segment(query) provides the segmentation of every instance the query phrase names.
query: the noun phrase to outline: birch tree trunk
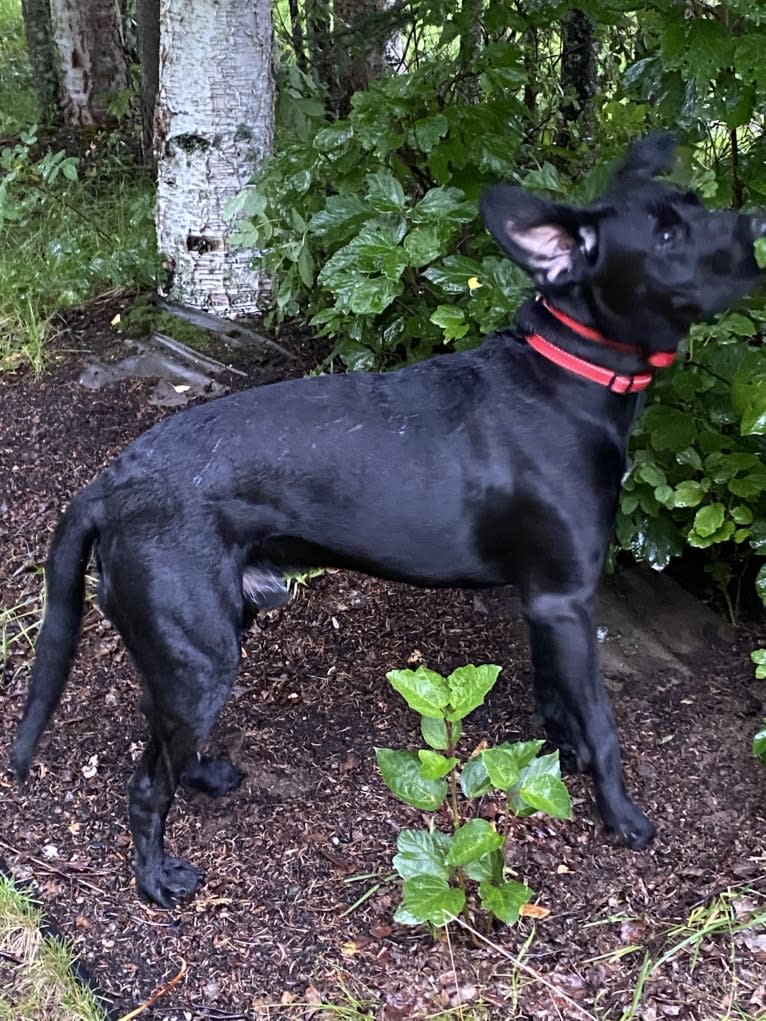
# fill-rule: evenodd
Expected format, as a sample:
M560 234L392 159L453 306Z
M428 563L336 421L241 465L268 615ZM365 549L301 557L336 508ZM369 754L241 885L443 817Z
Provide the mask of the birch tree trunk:
M120 13L116 0L51 0L53 33L59 57L60 104L65 124L72 126L97 125L104 123L108 117L109 96L129 88L129 76L123 43Z
M233 247L229 239L235 228L224 215L225 202L244 188L261 159L270 151L273 131L273 36L270 0L164 0L161 6L159 91L155 124L155 143L158 166L157 232L159 249L165 259L169 279L163 293L176 302L231 317L257 312L265 285L262 273L252 267L254 252Z

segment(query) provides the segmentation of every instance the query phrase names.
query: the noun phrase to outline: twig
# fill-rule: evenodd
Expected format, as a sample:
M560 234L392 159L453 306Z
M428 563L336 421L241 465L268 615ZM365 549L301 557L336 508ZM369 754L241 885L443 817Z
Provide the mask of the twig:
M31 855L0 840L0 846L18 857L35 865L51 874L57 875L68 882L73 882L103 896L105 892L103 888L85 879L82 873L87 873L94 876L104 876L112 874L105 870L100 870L73 862L65 863L65 867L57 866L46 860Z
M479 940L496 952L507 958L521 971L544 986L552 993L559 996L581 1016L589 1021L599 1021L596 1017L579 1004L563 990L547 979L530 966L523 962L500 945L493 942L457 915L453 920L471 934L474 938Z
M138 1007L126 1014L121 1016L117 1021L130 1021L152 1007L155 1002L170 991L185 975L187 971L187 963L182 957L179 970L176 975L165 984L155 991Z

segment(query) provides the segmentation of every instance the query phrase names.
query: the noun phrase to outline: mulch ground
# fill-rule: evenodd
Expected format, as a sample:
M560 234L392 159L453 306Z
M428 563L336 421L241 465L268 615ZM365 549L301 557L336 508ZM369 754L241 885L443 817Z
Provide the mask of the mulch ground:
M762 707L749 660L753 634L745 627L731 653L713 653L696 678L654 674L613 694L631 789L659 827L652 849L636 854L608 844L595 820L588 782L571 778L575 821L521 820L508 860L548 915L491 933L491 945L475 945L455 928L448 943L393 923L398 887L389 880L397 832L423 819L389 795L375 769L374 746L415 746L417 722L385 680L386 671L420 660L445 673L466 662L496 662L504 672L487 705L469 720L463 745L540 736L533 725L525 631L495 594L420 590L336 572L314 580L284 609L263 615L246 638L240 679L213 739L248 773L240 790L221 801L180 792L169 820L169 848L205 870L206 882L192 902L168 913L139 902L131 881L125 786L144 739L136 676L116 633L91 603L70 684L23 792L7 772L0 773L0 855L17 878L33 882L50 919L74 947L118 1016L140 1005L185 967L185 975L141 1015L148 1020L311 1018L318 1003L347 1002L350 994L382 1021L425 1017L449 1007L472 1006L477 1018L618 1018L630 1006L645 954L655 961L672 945L677 951L648 978L636 1017L708 1020L733 1016L766 1017L766 935L763 928L731 939L699 938L677 948L701 917L711 900L733 886L750 888L734 910L740 921L766 906L766 777L748 750ZM82 351L101 353L113 344L114 302L72 316L59 339L60 357L42 380L24 373L0 376L0 512L2 609L38 599L47 540L62 505L130 440L165 413L149 405L152 382L132 379L100 392L78 385ZM1 746L7 749L22 703L30 657L27 645L12 626L0 635L8 653L0 695ZM307 371L316 361L316 348L296 338L294 361L271 355L252 367L251 380L260 383Z

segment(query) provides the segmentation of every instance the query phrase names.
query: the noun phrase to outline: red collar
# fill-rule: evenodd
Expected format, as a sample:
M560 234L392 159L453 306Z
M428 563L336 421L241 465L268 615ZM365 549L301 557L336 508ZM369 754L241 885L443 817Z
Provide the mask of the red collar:
M563 350L538 334L532 334L526 337L528 345L555 364L577 375L606 387L614 392L622 394L643 391L651 384L654 375L653 371L629 375L617 373L612 370L579 357ZM580 336L611 349L636 354L640 353L640 349L635 346L620 343L607 338L598 331L579 322L552 306L543 298L542 303L546 310L568 328ZM647 359L652 368L668 366L673 362L675 354L667 352L656 352Z
M609 369L573 355L559 348L538 334L530 334L526 339L528 344L539 353L555 364L584 378L600 384L617 393L621 394L641 391L647 388L653 379L653 372L630 375L618 374Z

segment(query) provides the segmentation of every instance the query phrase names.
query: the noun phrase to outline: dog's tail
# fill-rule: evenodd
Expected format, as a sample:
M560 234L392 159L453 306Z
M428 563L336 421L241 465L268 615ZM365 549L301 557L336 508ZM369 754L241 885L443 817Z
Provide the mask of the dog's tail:
M17 730L12 756L12 764L20 780L26 777L37 745L55 709L64 689L77 648L83 609L85 574L91 549L97 534L92 491L89 487L75 495L58 524L54 534L45 568L47 601L42 627L36 645L35 660L30 679L25 709Z

